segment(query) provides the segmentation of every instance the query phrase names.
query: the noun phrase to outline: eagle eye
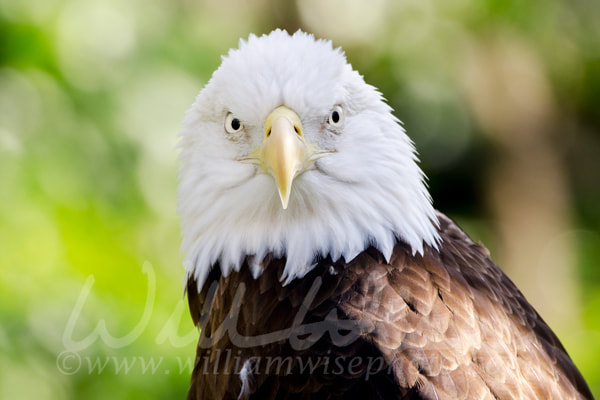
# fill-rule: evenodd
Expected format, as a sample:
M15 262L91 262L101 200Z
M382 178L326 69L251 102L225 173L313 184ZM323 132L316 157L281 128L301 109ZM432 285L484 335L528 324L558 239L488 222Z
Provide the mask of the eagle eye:
M231 134L236 133L242 130L243 129L243 125L240 120L231 113L228 113L225 120L225 129L227 133Z
M329 124L334 127L337 128L341 127L344 121L344 116L343 111L341 106L337 105L332 110L329 116L328 121Z

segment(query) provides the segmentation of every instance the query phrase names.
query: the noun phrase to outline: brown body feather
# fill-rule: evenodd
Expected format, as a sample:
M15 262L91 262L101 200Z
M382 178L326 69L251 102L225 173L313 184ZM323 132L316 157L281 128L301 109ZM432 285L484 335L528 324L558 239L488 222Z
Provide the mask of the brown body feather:
M490 259L486 248L471 241L451 220L440 214L440 251L427 247L424 255L413 255L408 246L398 243L388 264L374 248L369 248L350 262L322 260L304 277L284 286L280 282L285 260L273 259L262 262L263 274L257 279L253 279L248 265L224 278L215 267L199 294L193 279L188 282L188 296L193 319L202 330L188 399L343 399L592 399L591 392L557 338L512 282Z

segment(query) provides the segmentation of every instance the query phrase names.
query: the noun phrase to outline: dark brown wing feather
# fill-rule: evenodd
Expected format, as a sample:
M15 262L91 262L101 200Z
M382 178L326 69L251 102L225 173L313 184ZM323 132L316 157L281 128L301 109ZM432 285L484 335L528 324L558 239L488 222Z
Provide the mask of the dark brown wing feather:
M188 284L188 296L193 319L202 329L201 338L227 331L219 340L200 341L188 399L301 399L308 398L337 399L347 398L382 399L593 399L589 389L557 338L506 275L491 261L486 248L472 242L451 220L440 214L441 247L439 251L427 247L424 256L414 256L401 242L397 245L389 264L371 247L349 263L321 260L309 274L283 287L279 279L284 267L284 260L268 260L263 263L264 273L255 281L246 266L224 278L215 267L199 294L192 279ZM218 283L212 303L206 299L213 281ZM299 317L302 323L293 334L288 330ZM267 333L274 334L254 344L256 337Z

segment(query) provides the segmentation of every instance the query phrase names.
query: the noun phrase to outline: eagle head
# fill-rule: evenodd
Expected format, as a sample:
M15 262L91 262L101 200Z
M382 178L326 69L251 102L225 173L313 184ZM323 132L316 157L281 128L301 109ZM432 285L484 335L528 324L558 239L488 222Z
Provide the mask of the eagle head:
M319 257L350 260L369 246L375 246L388 260L398 239L411 247L414 253L423 251L424 243L435 247L438 240L437 219L413 145L390 108L377 90L365 82L346 60L344 53L329 42L299 31L292 35L280 29L260 37L252 35L229 52L188 111L180 135L180 179L178 191L178 211L181 215L184 261L188 275L194 277L200 290L211 268L218 264L224 277L247 262L255 277L261 273L261 260L268 255L287 260L282 280L286 282L305 275Z

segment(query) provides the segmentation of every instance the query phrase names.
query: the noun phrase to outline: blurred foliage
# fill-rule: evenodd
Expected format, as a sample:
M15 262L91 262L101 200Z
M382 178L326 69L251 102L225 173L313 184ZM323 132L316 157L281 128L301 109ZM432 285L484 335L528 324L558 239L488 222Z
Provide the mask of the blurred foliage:
M491 165L509 151L514 140L502 136L501 122L512 122L513 114L491 100L491 113L483 106L491 94L479 83L495 80L482 65L495 57L517 71L530 71L508 86L508 98L516 101L539 92L523 109L543 110L551 148L562 166L576 269L578 308L571 311L580 322L576 329L556 331L595 392L600 397L600 171L597 155L600 151L600 3L587 0L538 0L525 3L515 0L392 1L352 2L307 0L299 2L256 1L29 0L0 0L0 345L0 398L184 398L190 373L183 364L193 358L196 334L182 299L183 276L176 211L176 134L185 112L226 51L251 32L261 34L277 27L310 31L344 47L351 64L384 93L417 144L437 208L455 217L474 238L483 240L493 251L500 247L488 197ZM78 358L64 358L71 345L90 336L98 325L117 338L136 333L132 342L119 348L99 338L75 353ZM89 292L71 333L67 328L76 304L87 286ZM101 371L89 363L126 360L133 365L129 373L110 363ZM154 373L131 361L138 357L161 364ZM150 276L142 267L146 261L152 266ZM146 322L142 317L148 308L152 313Z

